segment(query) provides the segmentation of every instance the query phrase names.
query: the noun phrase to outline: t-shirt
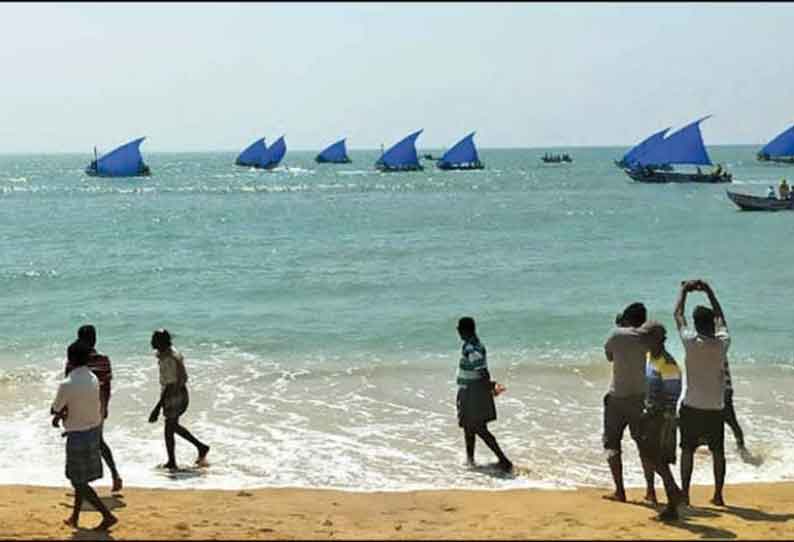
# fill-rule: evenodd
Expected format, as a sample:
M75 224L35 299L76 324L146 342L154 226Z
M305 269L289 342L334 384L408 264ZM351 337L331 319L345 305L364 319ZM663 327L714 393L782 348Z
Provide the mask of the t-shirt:
M169 384L173 384L179 382L180 371L184 376L185 383L187 380L187 374L184 365L183 356L173 348L168 351L157 353L159 368L159 378L162 389Z
M682 375L680 369L672 356L666 357L664 352L657 357L652 356L649 351L647 355L646 376L648 383L648 394L646 402L652 408L675 411L682 388Z
M74 368L60 384L51 410L58 412L67 407L68 411L63 423L64 429L68 431L84 431L98 426L102 423L102 419L98 380L89 368L85 366Z
M100 396L104 406L106 407L111 395L111 387L112 373L110 361L108 357L92 349L87 366L94 374L98 378L100 389ZM65 369L65 376L68 376L70 372L75 368L67 361Z
M611 334L605 344L605 351L608 359L612 360L612 377L609 390L610 395L617 397L628 397L646 394L647 384L645 376L647 347L644 343L641 335L636 328L626 327L617 327Z
M727 353L730 343L730 338L727 328L723 327L717 329L714 337L706 337L687 327L680 329L680 335L685 351L686 381L686 387L682 404L690 407L707 410L722 410L724 406L724 397L726 381L725 374L725 368Z
M477 337L472 337L464 342L457 372L457 384L459 388L466 388L469 383L489 377L487 367L486 351L484 346Z

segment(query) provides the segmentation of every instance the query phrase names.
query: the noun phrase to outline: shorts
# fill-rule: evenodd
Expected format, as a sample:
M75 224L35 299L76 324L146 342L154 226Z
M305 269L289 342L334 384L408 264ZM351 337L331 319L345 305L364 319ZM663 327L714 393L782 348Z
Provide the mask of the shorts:
M604 428L602 438L604 449L619 452L621 451L621 444L625 428L628 425L632 439L639 444L641 437L641 419L644 407L644 395L621 398L615 397L607 393L604 397Z
M724 416L722 410L709 410L693 408L682 404L679 414L679 421L681 437L680 449L692 451L696 450L698 446L705 443L712 452L722 452L724 448Z
M642 455L649 459L655 464L676 464L677 424L674 411L657 411L652 413L647 413L643 416L641 424L642 440L638 443Z
M101 437L101 426L87 430L67 432L65 475L75 486L88 483L103 477L100 447Z

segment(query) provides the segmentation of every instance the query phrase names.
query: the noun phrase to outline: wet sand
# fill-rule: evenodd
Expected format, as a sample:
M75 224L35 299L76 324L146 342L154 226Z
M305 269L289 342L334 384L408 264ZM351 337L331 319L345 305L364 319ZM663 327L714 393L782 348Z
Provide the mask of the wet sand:
M790 539L794 533L794 482L725 486L726 507L710 506L711 487L693 487L691 507L682 507L682 519L668 524L653 520L658 510L642 502L643 489L629 489L629 503L614 503L600 498L609 490L589 488L570 491L544 490L476 491L457 490L372 493L300 489L222 490L181 490L126 488L117 495L110 495L108 486L97 486L98 492L121 521L107 534L87 530L100 522L100 514L84 509L80 519L81 529L75 530L61 523L69 514L73 495L69 487L0 486L0 538L51 539L333 539L492 539L561 538L594 539L639 538L719 538Z

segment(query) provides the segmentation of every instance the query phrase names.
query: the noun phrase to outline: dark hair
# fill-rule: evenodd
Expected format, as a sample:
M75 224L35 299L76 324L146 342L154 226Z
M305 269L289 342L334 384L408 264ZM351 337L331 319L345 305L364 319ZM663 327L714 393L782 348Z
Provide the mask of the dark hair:
M640 327L646 322L647 316L647 310L643 303L636 302L629 305L624 309L622 317L622 323L632 327Z
M466 316L459 319L457 329L461 332L465 334L471 335L475 333L475 322L473 318Z
M96 343L96 331L93 325L82 325L78 330L77 335L78 339L85 343L89 348L93 348Z
M693 311L693 318L696 329L698 333L709 336L713 336L715 331L714 314L712 309L698 304Z
M152 348L162 351L170 348L172 344L171 340L171 336L169 332L165 329L161 328L154 331L151 338L151 344Z
M77 340L70 344L67 350L67 357L69 364L75 367L85 366L88 363L90 355L90 348L84 342Z

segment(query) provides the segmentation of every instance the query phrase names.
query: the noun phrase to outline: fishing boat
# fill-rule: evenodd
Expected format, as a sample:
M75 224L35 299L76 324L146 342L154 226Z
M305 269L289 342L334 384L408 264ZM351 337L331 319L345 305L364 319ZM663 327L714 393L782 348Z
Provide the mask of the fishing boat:
M351 161L347 154L345 143L345 139L342 139L322 150L315 158L316 163L350 163Z
M636 162L636 156L643 152L647 147L656 143L664 139L664 135L671 129L669 127L653 134L642 141L627 151L621 159L613 161L617 167L624 168L629 168ZM665 171L670 171L673 169L671 165L667 164L658 164L653 166L653 169L657 169Z
M143 161L139 147L146 137L142 137L125 144L98 158L96 147L94 149L94 159L85 170L85 173L90 176L105 177L125 177L148 176L151 174L150 169Z
M540 159L545 163L572 163L572 158L567 153L561 154L552 154L546 153Z
M726 191L728 196L741 210L752 211L767 211L790 210L794 210L794 199L780 199L769 197L762 197Z
M381 157L375 162L375 168L380 171L385 172L416 171L423 170L423 166L419 162L415 144L416 140L423 130L419 130L407 136L381 154Z
M631 165L624 170L629 177L638 182L653 183L717 183L732 182L732 175L719 165L711 172L703 173L700 169L700 165L713 165L705 147L700 129L700 123L711 116L706 116L687 125L676 132L663 138L653 141L634 156ZM697 172L665 171L658 166L684 164L697 165Z
M287 148L283 135L269 147L268 147L264 156L262 159L262 164L260 167L267 170L271 170L278 166L286 154Z
M479 159L478 153L473 141L474 131L458 142L445 153L438 161L436 165L439 169L446 170L469 170L484 169L484 166Z
M757 157L758 161L766 162L789 163L794 163L794 125L777 136L768 143L758 152Z
M265 138L261 138L252 143L240 153L235 161L235 165L249 167L259 168L263 167L265 157L267 152L267 148L265 142Z

